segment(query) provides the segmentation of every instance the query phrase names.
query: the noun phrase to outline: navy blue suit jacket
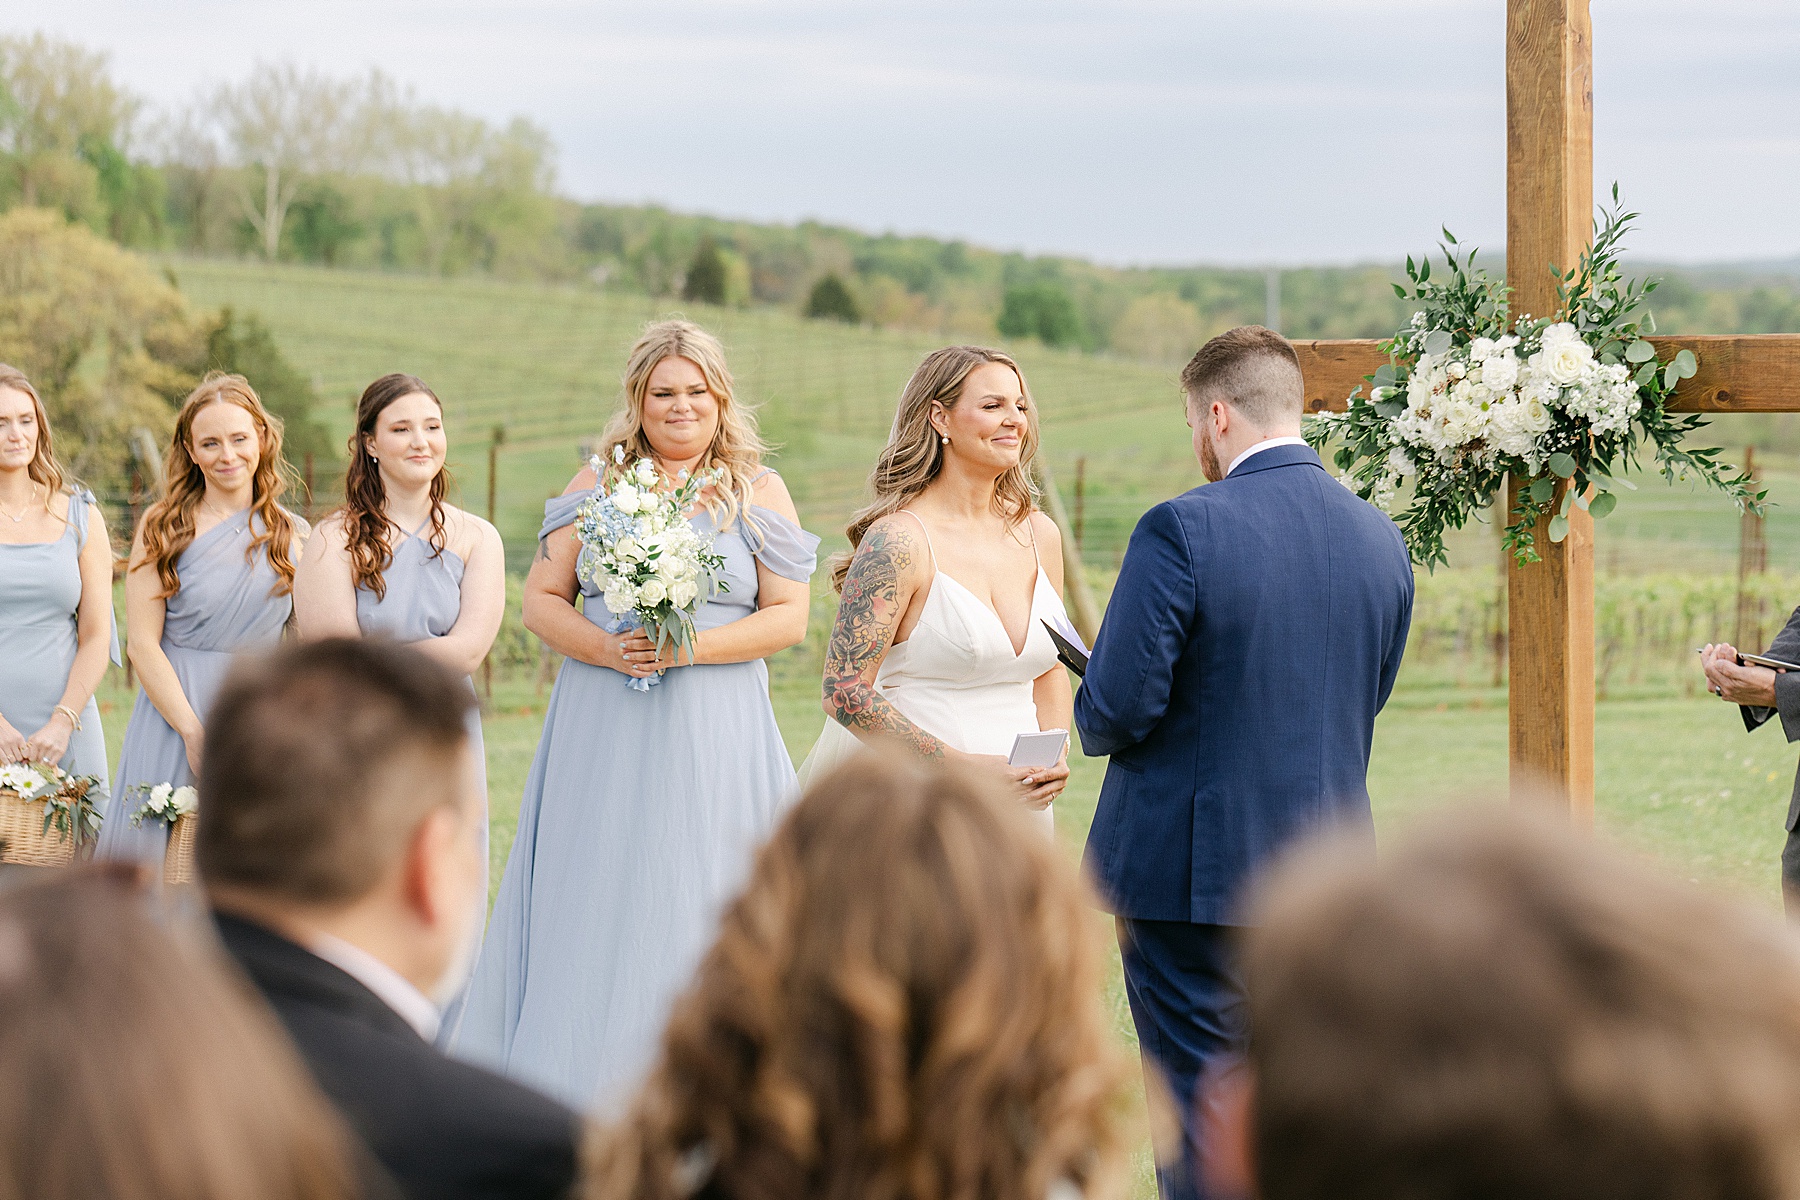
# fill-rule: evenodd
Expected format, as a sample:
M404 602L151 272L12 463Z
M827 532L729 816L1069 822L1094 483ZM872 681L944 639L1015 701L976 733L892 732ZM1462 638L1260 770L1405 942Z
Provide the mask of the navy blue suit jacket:
M1372 829L1366 775L1375 718L1391 691L1407 639L1415 587L1408 553L1393 521L1330 477L1311 448L1290 444L1256 452L1226 478L1153 507L1136 526L1075 704L1075 720L1087 755L1111 755L1084 861L1112 912L1135 919L1235 924L1245 883L1291 840L1327 824Z

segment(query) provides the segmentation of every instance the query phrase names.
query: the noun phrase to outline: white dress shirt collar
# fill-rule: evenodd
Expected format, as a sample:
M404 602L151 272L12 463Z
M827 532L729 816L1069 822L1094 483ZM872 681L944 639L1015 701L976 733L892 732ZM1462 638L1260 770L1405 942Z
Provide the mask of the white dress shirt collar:
M343 940L323 933L315 933L307 948L318 957L343 971L365 987L407 1023L427 1042L435 1042L442 1016L434 1004L411 983L386 963L361 948Z
M1234 473L1238 467L1251 457L1262 451L1281 446L1306 445L1305 438L1296 436L1284 436L1265 440L1257 443L1243 451L1233 459L1226 473L1227 477Z

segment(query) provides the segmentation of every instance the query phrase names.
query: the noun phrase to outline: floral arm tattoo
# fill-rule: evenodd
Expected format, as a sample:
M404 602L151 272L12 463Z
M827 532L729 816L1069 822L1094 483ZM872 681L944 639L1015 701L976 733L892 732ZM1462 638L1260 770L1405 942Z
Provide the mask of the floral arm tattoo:
M943 759L947 747L901 714L873 685L876 670L889 647L903 611L899 599L899 578L912 562L911 536L878 527L869 530L855 553L842 586L841 599L827 649L823 688L828 711L843 725L860 733L896 739L923 757Z

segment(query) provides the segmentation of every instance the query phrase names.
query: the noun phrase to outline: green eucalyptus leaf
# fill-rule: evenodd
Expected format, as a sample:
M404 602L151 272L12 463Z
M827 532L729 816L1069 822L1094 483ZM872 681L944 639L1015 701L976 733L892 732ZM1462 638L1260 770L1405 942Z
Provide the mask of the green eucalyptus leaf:
M1634 375L1634 382L1640 387L1649 385L1655 378L1658 368L1658 364L1652 361L1643 365Z
M1564 491L1558 510L1558 514L1566 518L1571 511L1574 501L1577 497L1577 493L1572 487Z
M1533 501L1540 505L1548 503L1554 494L1555 481L1548 477L1540 477L1530 485L1529 492Z
M1548 532L1549 540L1554 543L1561 543L1566 537L1569 530L1569 523L1566 517L1559 515L1551 518L1548 524Z
M1679 377L1684 379L1693 377L1697 372L1697 358L1689 349L1683 349L1678 352L1673 361L1674 366Z
M1591 502L1590 497L1585 493L1581 493L1576 496L1575 505L1584 510L1589 510ZM1600 494L1608 494L1606 493L1597 493Z
M1442 330L1433 330L1424 338L1424 349L1426 353L1436 356L1448 353L1454 343L1450 333Z
M1617 496L1611 492L1601 492L1593 498L1590 508L1593 517L1597 519L1606 517L1617 505Z
M1392 386L1396 385L1397 373L1393 363L1386 363L1377 368L1372 377L1372 382L1374 387Z
M1574 458L1567 454L1559 452L1550 456L1546 464L1551 472L1561 478L1566 479L1573 475L1577 467Z
M1625 353L1625 360L1634 364L1647 362L1655 357L1655 350L1653 345L1646 340L1641 339L1631 342L1627 347Z
M1665 387L1673 388L1680 378L1676 364L1672 361L1663 367L1662 377Z

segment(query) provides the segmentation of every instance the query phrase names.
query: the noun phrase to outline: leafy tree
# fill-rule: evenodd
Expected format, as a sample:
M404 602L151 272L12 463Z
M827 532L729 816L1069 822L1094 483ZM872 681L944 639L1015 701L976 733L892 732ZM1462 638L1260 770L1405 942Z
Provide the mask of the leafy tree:
M26 206L54 207L101 230L106 227L99 171L92 159L95 148L124 145L140 104L110 81L106 56L39 34L26 38L0 36L0 188Z
M704 235L687 270L683 290L683 297L685 301L717 305L726 303L726 263L716 242L711 235Z
M24 370L41 392L56 434L59 454L85 480L99 489L118 489L125 479L132 433L142 427L161 440L172 428L174 402L195 385L204 356L204 332L177 290L142 261L82 225L69 223L61 214L41 208L18 208L0 217L0 358Z
M206 332L206 368L244 375L267 408L284 420L284 449L290 460L298 464L307 452L328 459L333 453L328 434L314 413L318 398L310 381L286 359L266 324L254 313L239 314L227 305Z
M1158 292L1136 298L1127 306L1113 327L1109 341L1112 350L1119 354L1155 362L1174 363L1189 358L1205 341L1205 325L1200 315L1191 304L1172 292Z
M1036 337L1047 346L1056 347L1075 345L1081 340L1083 331L1081 319L1073 300L1061 286L1049 281L1008 287L995 326L1003 336L1011 338Z
M824 276L814 285L808 299L805 315L810 318L821 319L833 319L849 324L860 323L861 315L854 297L844 283L834 272Z
M335 265L344 246L362 233L362 227L354 218L348 196L329 184L321 181L311 184L302 190L290 208L285 240L302 261Z

